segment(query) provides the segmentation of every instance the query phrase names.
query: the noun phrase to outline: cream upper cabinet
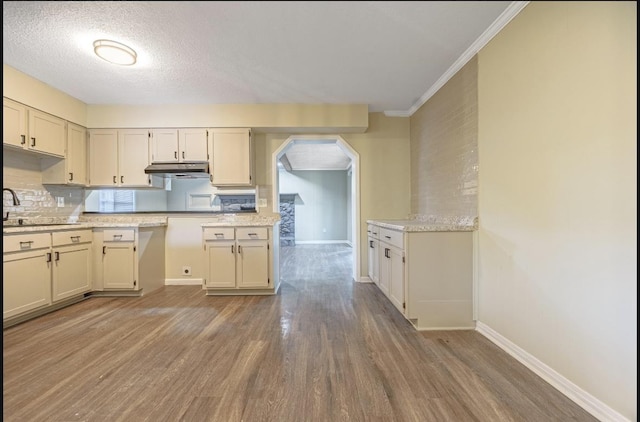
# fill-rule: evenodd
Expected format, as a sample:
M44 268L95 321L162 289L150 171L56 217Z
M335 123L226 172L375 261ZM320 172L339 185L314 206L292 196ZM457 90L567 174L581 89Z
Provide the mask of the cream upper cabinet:
M208 151L208 133L207 129L197 128L187 128L183 129L151 129L151 149L152 153L151 162L156 163L205 162L209 160Z
M120 186L135 187L149 187L152 183L152 177L144 172L145 168L150 164L149 155L149 131L137 129L118 130L118 153L119 173L118 182Z
M93 129L89 131L89 186L99 186L118 187L118 132L114 129Z
M145 129L90 129L89 134L89 176L89 185L107 187L162 187L162 178L145 174L144 170L149 164L149 131Z
M12 146L22 148L26 148L27 124L26 125L27 107L21 104L3 97L3 145L8 146Z
M210 137L209 142L211 154L209 162L212 186L252 186L254 182L253 179L253 149L251 133L250 129L240 129L236 128L224 129L217 128L208 130Z
M83 127L67 122L66 152L64 160L53 158L43 158L41 161L42 179L44 184L54 184L78 186L86 186L88 182L87 165L87 130Z
M67 128L67 147L66 160L68 184L79 185L83 186L87 184L87 132L85 128L74 124L68 123Z
M29 107L3 97L3 145L19 148L30 151L58 157L64 157L65 152L66 124L65 120Z

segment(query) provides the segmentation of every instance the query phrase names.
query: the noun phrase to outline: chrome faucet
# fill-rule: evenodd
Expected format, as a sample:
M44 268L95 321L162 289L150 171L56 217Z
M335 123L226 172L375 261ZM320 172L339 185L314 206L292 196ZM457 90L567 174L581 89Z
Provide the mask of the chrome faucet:
M15 206L20 205L20 202L17 196L17 195L12 189L8 188L3 188L3 195L5 191L9 191L11 193L13 201L13 205ZM3 221L7 221L9 217L9 212L7 212L4 217L3 220Z

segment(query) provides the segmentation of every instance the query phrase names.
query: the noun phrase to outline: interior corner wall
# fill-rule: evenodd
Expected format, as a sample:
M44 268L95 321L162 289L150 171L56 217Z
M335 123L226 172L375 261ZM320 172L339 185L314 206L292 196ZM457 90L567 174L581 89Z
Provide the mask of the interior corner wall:
M343 170L327 171L316 170L300 171L291 171L281 170L279 178L280 186L280 193L297 194L294 202L295 210L295 243L308 242L347 241L349 236L348 231L348 197L347 171Z
M477 57L474 57L461 69L420 108L410 117L411 135L411 213L418 217L477 217L478 150L477 145L478 118L477 113Z
M632 422L637 418L637 3L633 2L532 2L478 53L479 168L478 301L478 320L590 396ZM605 416L602 420L624 420Z

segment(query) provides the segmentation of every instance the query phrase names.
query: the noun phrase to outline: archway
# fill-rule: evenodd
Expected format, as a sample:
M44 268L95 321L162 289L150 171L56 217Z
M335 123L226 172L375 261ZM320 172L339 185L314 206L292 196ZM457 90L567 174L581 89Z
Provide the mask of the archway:
M324 144L331 143L336 145L351 159L351 207L350 211L351 223L351 239L353 251L353 263L352 276L354 281L360 281L360 194L359 163L359 155L341 136L333 135L295 135L290 137L272 154L272 173L273 213L280 213L280 190L278 162L291 146L301 143L310 144Z

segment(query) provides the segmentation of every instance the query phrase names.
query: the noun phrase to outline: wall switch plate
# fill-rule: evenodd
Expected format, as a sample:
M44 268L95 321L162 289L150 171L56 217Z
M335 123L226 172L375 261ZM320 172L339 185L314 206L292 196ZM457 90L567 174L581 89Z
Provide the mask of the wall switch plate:
M64 197L60 196L62 197L56 197L57 203L57 207L64 207Z

